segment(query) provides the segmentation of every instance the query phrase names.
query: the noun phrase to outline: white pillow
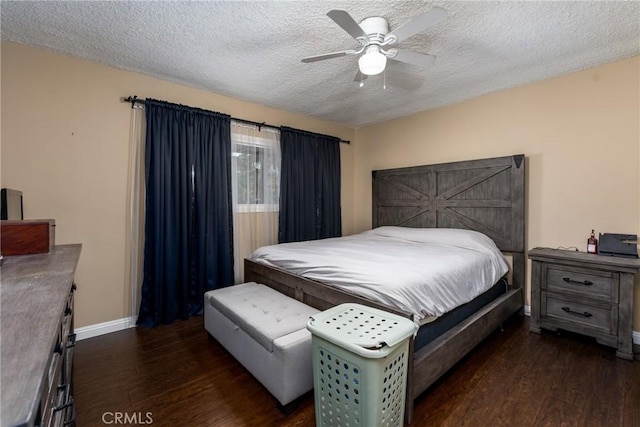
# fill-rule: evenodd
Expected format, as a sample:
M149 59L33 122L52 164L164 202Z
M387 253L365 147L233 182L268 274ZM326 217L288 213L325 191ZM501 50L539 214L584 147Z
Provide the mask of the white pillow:
M366 232L365 233L415 242L428 243L441 246L458 247L472 250L483 251L500 252L493 240L484 234L476 231L462 229L444 228L419 228L388 226L382 226Z

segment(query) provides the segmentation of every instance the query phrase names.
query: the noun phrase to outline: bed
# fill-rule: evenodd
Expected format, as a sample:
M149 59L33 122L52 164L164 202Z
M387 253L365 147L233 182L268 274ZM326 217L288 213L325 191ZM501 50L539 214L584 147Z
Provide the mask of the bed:
M454 228L478 231L491 238L502 252L511 256L511 279L507 290L466 308L465 319L425 340L418 338L412 340L410 346L413 357L409 362L405 416L407 424L412 422L414 400L511 315L522 310L525 269L524 238L524 221L525 167L524 154L495 158L413 167L373 171L372 227L393 226L424 228ZM245 280L262 283L321 310L346 302L358 303L386 310L415 320L415 313L366 298L351 291L328 285L320 281L303 277L277 267L265 265L245 259Z

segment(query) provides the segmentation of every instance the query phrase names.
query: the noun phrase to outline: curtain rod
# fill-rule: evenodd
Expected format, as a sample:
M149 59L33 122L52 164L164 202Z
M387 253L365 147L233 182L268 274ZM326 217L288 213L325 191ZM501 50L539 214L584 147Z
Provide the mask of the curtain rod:
M249 124L257 126L259 130L263 127L266 127L280 130L282 126L277 126L268 124L264 122L261 123L253 121L232 117L231 119L242 123ZM133 96L129 96L125 98L121 98L123 102L131 103L133 109L135 105L137 103L144 105L146 101L145 99L140 99L135 95ZM350 144L350 140L345 140L339 139L340 143ZM306 133L318 135L325 136L325 135L313 132L305 131Z

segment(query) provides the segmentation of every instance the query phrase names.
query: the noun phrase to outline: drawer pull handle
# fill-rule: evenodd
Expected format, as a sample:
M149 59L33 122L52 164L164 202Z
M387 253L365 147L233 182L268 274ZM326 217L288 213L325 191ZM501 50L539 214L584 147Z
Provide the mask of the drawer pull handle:
M562 280L568 283L573 283L589 286L593 285L593 282L592 282L588 280L580 281L574 280L569 277L563 277Z
M63 350L64 348L64 344L61 342L57 342L54 348L54 353L58 353L58 354L62 355Z
M579 312L571 310L570 307L565 307L567 306L563 307L562 306L562 310L568 313L579 315L588 318L593 316L593 314L586 311L584 312Z
M70 394L70 384L60 384L57 388L58 392L63 391L64 391L64 395L65 397L64 399L65 403L57 407L54 407L53 410L54 413L65 409L73 405L73 399Z
M76 414L75 403L73 397L70 397L70 415L69 419L65 419L63 426L74 426L76 425L75 420L76 422Z
M75 347L76 343L76 336L78 336L74 333L68 335L68 338L66 347L67 349Z

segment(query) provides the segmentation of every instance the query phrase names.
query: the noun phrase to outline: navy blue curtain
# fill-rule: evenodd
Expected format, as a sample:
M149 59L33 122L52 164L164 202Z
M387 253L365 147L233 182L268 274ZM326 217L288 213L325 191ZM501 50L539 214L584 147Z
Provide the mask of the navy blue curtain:
M232 224L230 116L194 108L147 99L145 104L146 114L145 168L146 192L144 266L141 304L137 324L145 326L153 326L203 313L203 294L208 290L233 284L233 231Z
M338 138L282 127L281 132L281 174L279 224L279 242L283 243L342 236L340 193L340 151Z

